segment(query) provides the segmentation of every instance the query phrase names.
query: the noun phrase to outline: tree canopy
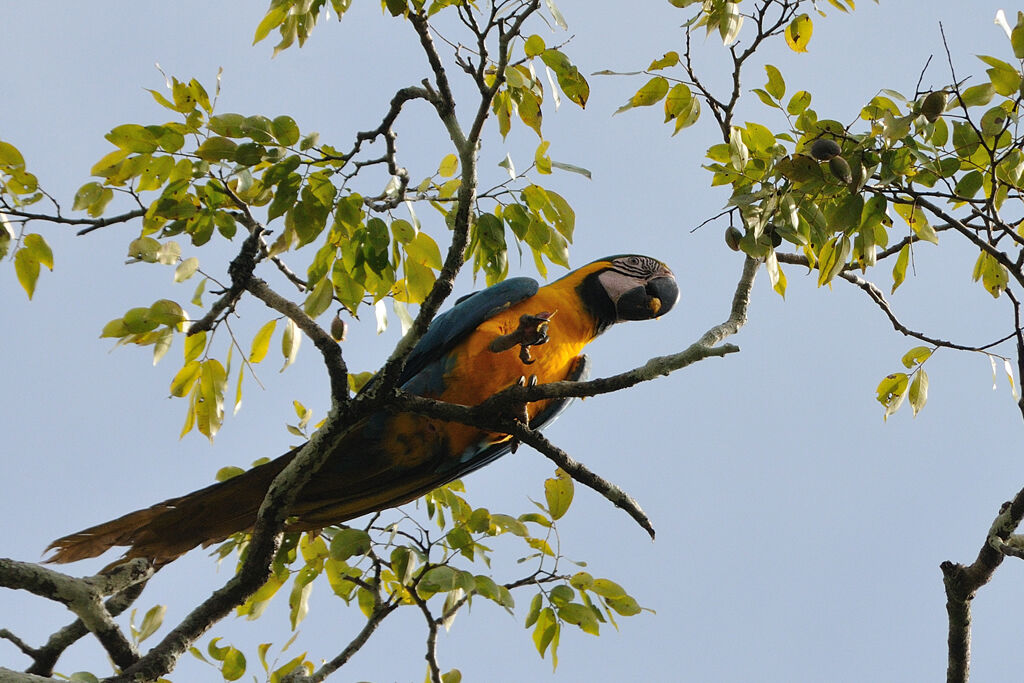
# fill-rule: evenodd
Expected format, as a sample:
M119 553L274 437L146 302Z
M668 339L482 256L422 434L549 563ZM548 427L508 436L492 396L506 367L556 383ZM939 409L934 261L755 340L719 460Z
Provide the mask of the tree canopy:
M222 478L321 429L308 456L368 405L348 398L380 366L385 383L449 292L497 282L511 273L551 275L605 252L646 251L664 259L688 282L679 314L594 351L601 377L638 369L577 393L604 393L717 354L729 358L579 404L545 439L526 430L515 435L556 460L567 453L610 480L593 488L614 500L624 487L645 506L625 515L532 453L513 455L491 482L439 490L408 516L270 543L286 507L267 512L268 532L221 547L223 584L241 546L253 557L213 613L237 612L278 622L271 647L243 646L244 628L221 621L198 651L227 677L303 666L327 676L390 611L420 613L429 678L454 680L486 639L459 650L460 627L475 632L516 606L501 651L555 660L590 659L605 671L605 648L620 648L644 672L655 641L703 667L759 624L792 661L817 644L870 679L885 650L911 675L945 667L939 576L947 579L952 644L961 643L968 596L1017 546L1018 501L986 540L998 504L1021 486L1012 455L999 452L1016 425L1021 270L1019 110L1024 21L1006 16L966 55L959 25L907 19L932 34L900 52L864 55L849 22L894 11L845 3L676 1L634 23L599 22L582 6L511 2L488 5L382 3L383 14L342 3L280 3L231 27L257 43L238 70L254 85L267 69L282 87L235 88L231 70L190 53L187 66L140 77L131 108L105 107L100 134L45 128L43 145L27 140L28 119L13 119L0 133L7 288L33 297L30 306L6 296L18 338L60 337L82 357L68 368L58 352L26 365L8 393L13 451L46 464L26 490L50 489L32 536L8 554L29 561L48 539L96 516L98 491L75 474L104 467L107 515L172 494L151 471L211 471L206 464L152 464L171 451L198 450L195 432L233 451ZM137 604L128 640L162 639L188 606L151 607L151 592L175 567L159 574ZM898 600L909 599L932 640L891 653L893 624L912 624ZM313 603L306 630L344 627L347 635L280 650ZM977 618L978 671L995 671L984 650L1000 642L987 611ZM743 354L723 339L743 325L754 269L765 271L749 312L765 331L744 327ZM104 339L153 349L154 372L136 352L119 349L96 370L99 328ZM423 641L381 631L369 640L407 652L422 672ZM256 424L286 404L290 436ZM49 182L47 154L73 169L58 188ZM883 583L896 583L883 611L863 601ZM104 640L105 650L128 669L136 656ZM91 426L73 413L84 404L104 405ZM141 665L162 675L173 647ZM769 666L730 662L728 678ZM120 392L101 386L132 366ZM14 496L8 519L18 519L29 502ZM366 676L393 677L379 657ZM637 521L661 531L652 549ZM573 389L521 389L531 399ZM476 609L446 627L471 595ZM443 410L405 400L404 410ZM88 232L73 242L61 230Z

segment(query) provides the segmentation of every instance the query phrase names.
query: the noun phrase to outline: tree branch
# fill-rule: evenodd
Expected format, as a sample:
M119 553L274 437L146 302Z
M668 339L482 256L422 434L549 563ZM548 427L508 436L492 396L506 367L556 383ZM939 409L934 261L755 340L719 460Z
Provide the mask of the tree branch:
M0 586L7 588L26 590L36 595L62 603L78 616L86 628L93 633L118 667L125 668L137 661L138 654L113 620L102 601L102 596L119 592L134 584L148 580L154 570L146 561L138 559L118 565L108 573L86 578L77 578L34 564L7 559L0 559Z
M947 598L946 604L948 619L948 650L947 683L967 683L969 677L970 649L971 602L979 589L990 581L994 573L1005 557L1002 548L1024 518L1024 489L1021 489L1011 501L1003 504L989 531L988 536L975 561L969 567L948 560L940 565Z
M286 316L295 323L312 342L321 353L329 376L332 396L337 403L344 405L349 401L348 372L339 344L298 305L273 291L264 280L251 276L246 284L247 290L270 307Z
M147 209L138 209L107 218L67 218L59 214L55 215L41 214L22 211L4 206L1 212L7 215L28 220L38 220L67 225L85 225L89 226L78 231L76 235L81 236L110 225L126 222L145 215Z
M914 330L908 327L900 321L892 309L884 294L877 286L849 270L843 270L837 275L861 289L872 299L885 314L896 331L907 336L917 339L933 346L971 352L982 352L1012 338L1014 332L997 340L980 346L969 346L933 337ZM776 256L780 262L807 267L809 263L805 256L798 254L781 253L777 252Z

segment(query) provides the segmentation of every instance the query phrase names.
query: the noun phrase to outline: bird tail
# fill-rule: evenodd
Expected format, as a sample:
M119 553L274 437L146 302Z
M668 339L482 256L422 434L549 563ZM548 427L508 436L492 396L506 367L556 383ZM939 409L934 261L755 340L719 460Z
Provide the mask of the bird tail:
M171 561L199 545L207 546L223 540L234 533L251 529L260 505L272 481L294 457L298 448L281 457L232 478L182 496L170 499L55 540L47 548L52 554L45 562L66 563L97 556L116 546L129 546L124 558L145 558L159 566Z

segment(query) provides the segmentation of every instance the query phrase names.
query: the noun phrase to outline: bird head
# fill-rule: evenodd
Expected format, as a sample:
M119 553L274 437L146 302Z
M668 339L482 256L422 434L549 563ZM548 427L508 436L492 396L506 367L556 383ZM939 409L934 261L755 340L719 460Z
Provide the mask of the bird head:
M679 298L679 289L673 274L666 265L651 257L639 255L619 255L596 261L583 269L590 271L583 279L579 287L581 298L598 320L598 332L617 322L658 318L670 311Z

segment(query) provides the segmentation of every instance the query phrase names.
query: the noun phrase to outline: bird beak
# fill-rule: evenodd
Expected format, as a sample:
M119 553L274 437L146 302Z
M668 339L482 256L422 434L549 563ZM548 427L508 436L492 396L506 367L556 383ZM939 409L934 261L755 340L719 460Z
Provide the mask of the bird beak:
M644 320L656 318L668 313L679 299L680 293L675 279L671 272L666 269L662 272L656 274L643 285L639 285L622 293L615 302L616 313L618 320Z

